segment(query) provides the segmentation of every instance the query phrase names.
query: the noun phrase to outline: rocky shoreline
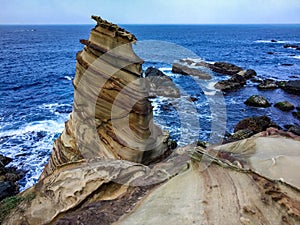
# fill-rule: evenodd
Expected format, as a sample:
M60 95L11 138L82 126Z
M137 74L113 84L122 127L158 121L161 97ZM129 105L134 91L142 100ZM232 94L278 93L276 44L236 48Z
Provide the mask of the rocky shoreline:
M80 40L85 48L77 54L76 73L74 81L74 103L70 119L66 122L64 131L54 143L51 156L37 184L11 199L0 201L1 223L9 225L54 224L160 224L168 223L181 224L283 224L300 224L300 178L298 174L300 155L299 125L291 125L281 128L267 116L245 118L236 125L233 134L229 134L223 142L218 145L207 145L201 141L180 148L169 138L169 134L161 130L153 121L153 112L149 97L162 96L176 98L181 95L171 79L156 68L149 68L143 73L142 69L143 60L136 55L131 46L136 42L136 37L122 28L99 17L93 16L97 24L92 31L88 40ZM172 72L194 76L207 80L212 79L206 70L231 77L216 83L215 88L225 93L240 89L247 85L247 81L255 79L256 73L252 68L246 70L230 63L218 62L213 64L185 59L173 64ZM258 81L257 88L273 89L279 88L296 95L300 94L299 80L294 81ZM261 96L254 95L244 103L252 107L270 107L271 103ZM273 105L281 110L299 114L299 106L292 106L288 101L282 101ZM3 157L0 166L6 174L10 173L5 166L9 163L10 159Z

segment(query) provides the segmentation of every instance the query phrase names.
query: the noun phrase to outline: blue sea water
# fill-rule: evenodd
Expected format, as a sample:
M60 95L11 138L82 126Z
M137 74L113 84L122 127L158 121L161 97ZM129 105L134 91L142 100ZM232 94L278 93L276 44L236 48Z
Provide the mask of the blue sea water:
M153 100L155 121L170 132L172 137L182 145L187 144L197 139L210 140L211 133L216 131L215 126L222 125L217 114L221 111L226 123L226 130L232 132L235 124L243 118L255 115L267 115L280 125L299 123L290 113L284 113L273 107L265 109L246 107L243 102L252 94L262 94L272 102L288 100L299 107L300 103L299 96L288 94L279 89L272 91L258 91L254 83L250 82L242 89L217 98L211 97L216 95L213 85L217 80L227 78L223 76L215 76L213 80L206 83L201 82L193 77L177 75L172 73L170 59L181 58L182 51L177 51L180 47L190 53L192 57L196 56L209 62L222 61L230 62L246 69L254 69L258 74L258 78L272 78L278 80L287 80L300 79L300 50L282 48L285 43L300 44L300 25L123 25L126 29L135 34L138 39L145 44L140 48L139 41L135 47L140 56L145 58L144 70L150 66L155 66L170 76L181 89L183 96L179 99L171 99L160 97ZM20 183L22 190L29 187L36 182L50 154L53 141L59 136L72 109L73 95L72 80L75 74L76 52L82 49L79 39L87 39L93 25L9 26L1 25L0 30L0 153L14 159L12 165L24 170L28 171ZM191 102L189 97L196 97L197 101ZM279 42L270 42L273 38ZM282 64L293 64L286 67ZM271 51L275 54L266 54Z

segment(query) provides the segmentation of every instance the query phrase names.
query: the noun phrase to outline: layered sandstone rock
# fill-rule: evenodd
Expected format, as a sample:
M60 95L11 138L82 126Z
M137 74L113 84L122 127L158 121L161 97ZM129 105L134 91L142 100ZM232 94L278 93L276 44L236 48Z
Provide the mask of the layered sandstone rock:
M300 190L299 164L300 154L299 150L300 142L294 139L278 135L266 136L264 132L256 136L236 142L204 149L200 147L187 146L178 149L167 159L151 166L147 166L123 160L84 160L62 166L47 177L41 180L32 188L21 194L26 199L30 195L34 197L20 203L6 219L3 224L99 224L162 224L166 223L179 224L272 224L300 224Z
M108 22L98 17L92 17L97 23L96 27L92 30L88 40L81 40L81 43L85 45L83 50L77 53L76 74L73 82L74 86L74 99L73 110L69 120L65 125L65 129L59 138L55 141L51 158L43 173L42 178L54 171L56 167L65 163L78 160L83 158L122 159L135 162L141 162L145 163L154 159L162 154L167 148L166 137L159 128L154 125L153 120L152 108L148 99L148 90L144 79L141 79L143 60L138 57L134 52L131 45L136 42L136 37L132 34L114 24Z
M191 145L175 149L170 155L162 157L148 165L142 164L160 156L166 149L167 138L163 139L161 133L152 123L152 113L143 82L139 79L141 61L131 50L131 41L135 41L135 37L114 25L94 16L97 22L96 28L92 31L90 39L82 42L86 44L84 50L77 55L77 71L74 83L75 90L73 111L64 131L55 144L51 159L38 183L19 195L14 207L6 206L7 217L2 221L4 225L81 224L188 224L300 224L300 179L299 175L300 145L299 137L285 132L273 130L260 133L251 138L219 146L209 146L205 149ZM120 51L108 51L117 46L122 46ZM6 207L0 203L0 209Z

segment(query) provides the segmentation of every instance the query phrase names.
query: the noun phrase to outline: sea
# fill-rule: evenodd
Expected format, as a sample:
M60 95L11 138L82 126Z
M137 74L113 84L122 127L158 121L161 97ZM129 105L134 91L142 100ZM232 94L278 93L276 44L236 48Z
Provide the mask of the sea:
M284 48L284 44L293 44L300 45L300 25L121 25L135 35L139 41L132 47L144 61L143 70L151 66L159 69L171 78L181 91L181 97L176 99L163 97L151 98L154 112L154 121L164 129L169 131L172 139L176 140L180 146L199 140L217 143L225 132L232 133L236 123L245 117L266 115L279 125L296 124L300 123L290 112L283 112L274 107L264 108L247 107L244 102L250 95L259 94L264 96L272 103L287 100L296 106L300 106L300 100L299 96L288 94L280 89L269 91L261 91L257 89L257 83L249 81L245 87L237 91L225 94L221 93L214 89L214 84L219 80L229 78L208 71L212 76L212 80L204 81L194 77L185 75L173 74L171 70L173 60L188 58L210 62L224 61L235 64L245 69L254 69L257 73L257 79L293 80L300 79L300 51L292 48ZM36 183L51 153L53 141L60 135L72 110L73 94L73 88L72 81L75 75L76 53L84 48L79 39L88 39L90 31L95 25L0 25L0 154L13 158L13 162L9 164L27 172L20 182L21 190L26 189Z

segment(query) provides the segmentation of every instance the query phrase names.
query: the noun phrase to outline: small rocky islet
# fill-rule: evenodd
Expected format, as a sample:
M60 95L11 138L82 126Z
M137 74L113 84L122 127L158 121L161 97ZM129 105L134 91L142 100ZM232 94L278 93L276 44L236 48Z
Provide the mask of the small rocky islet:
M232 135L222 144L211 146L201 142L179 147L171 140L168 133L160 129L153 121L152 107L148 97L164 96L177 98L180 93L170 78L154 68L150 68L143 73L142 68L143 60L136 55L131 46L136 41L136 37L122 28L99 17L93 16L97 24L91 32L88 40L81 40L85 48L77 54L76 75L74 82L74 102L72 112L63 132L54 143L51 156L37 184L12 198L0 203L1 215L1 222L8 225L41 224L160 224L168 223L185 224L300 224L300 180L299 173L300 147L299 129L297 125L286 126L287 131L283 131L267 116L245 118L237 124ZM212 64L204 62L195 63L191 60L180 60L174 67L174 71L204 79L210 79L206 72L198 72L199 68L205 68L221 75L229 75L229 79L217 82L215 87L225 94L246 86L248 81L256 77L256 72L250 69L245 70L232 64L221 62ZM296 95L300 94L299 81L282 81L277 87ZM4 167L10 160L4 157L0 166ZM283 100L277 105L290 107L287 101ZM256 95L253 99L261 103L264 99ZM294 112L299 113L299 105ZM148 79L139 79L144 76Z

